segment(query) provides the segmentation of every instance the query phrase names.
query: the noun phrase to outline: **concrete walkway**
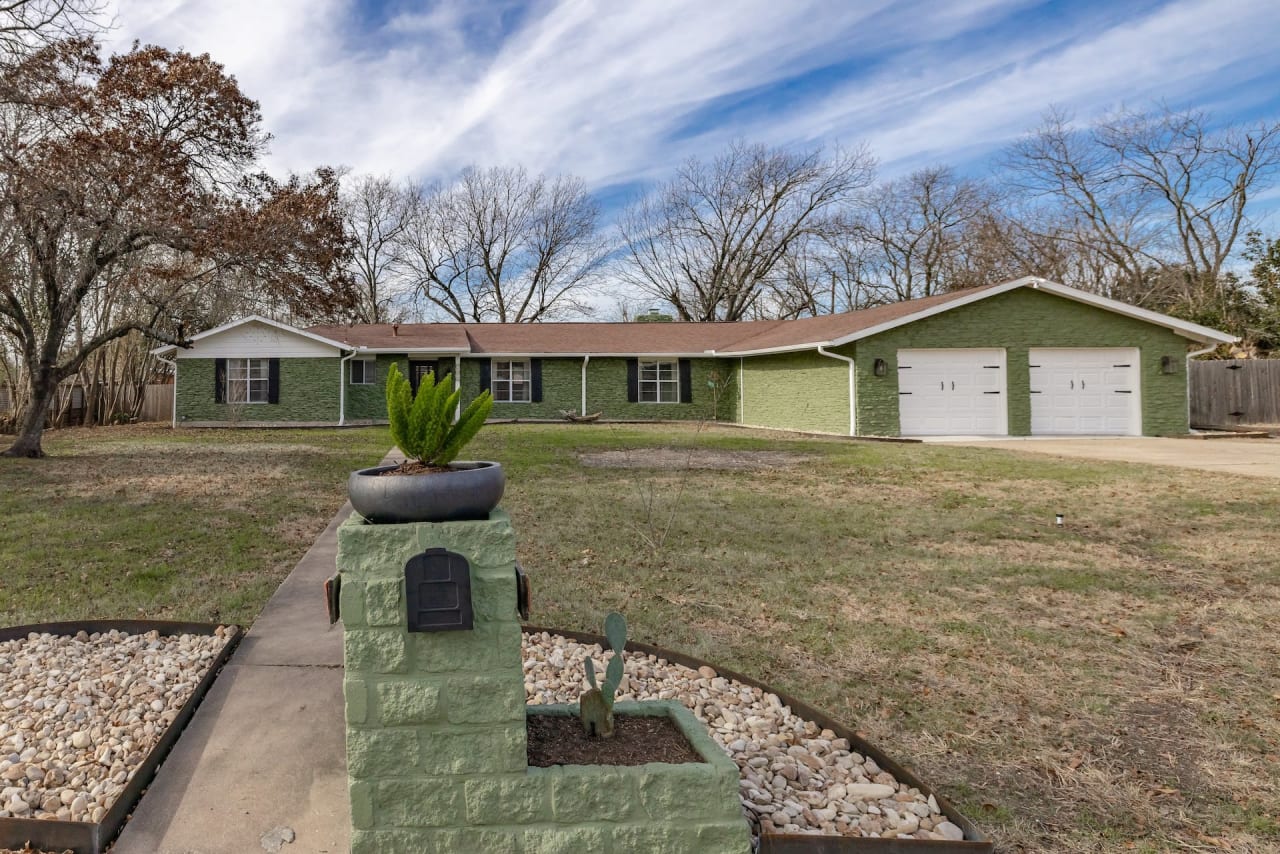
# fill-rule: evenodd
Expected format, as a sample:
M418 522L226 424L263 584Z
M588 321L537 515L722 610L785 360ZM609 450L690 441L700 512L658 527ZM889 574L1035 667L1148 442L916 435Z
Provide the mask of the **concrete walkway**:
M349 504L340 511L271 598L178 741L113 848L113 854L246 854L268 851L344 854L349 850L349 814L344 737L342 626L328 624L322 584L335 571L336 527L350 512ZM286 827L296 836L293 843L274 848L263 836Z
M980 440L957 438L943 443L1081 458L1174 466L1223 473L1280 479L1280 439L1212 439L1202 440L1177 438L1045 438Z

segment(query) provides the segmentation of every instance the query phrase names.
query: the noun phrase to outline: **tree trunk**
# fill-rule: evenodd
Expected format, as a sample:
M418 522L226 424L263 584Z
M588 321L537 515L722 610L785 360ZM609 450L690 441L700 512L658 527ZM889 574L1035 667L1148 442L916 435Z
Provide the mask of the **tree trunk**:
M16 439L12 445L0 455L8 457L40 458L45 456L41 442L47 414L57 392L57 381L47 372L42 371L38 377L33 379L30 399L19 420Z

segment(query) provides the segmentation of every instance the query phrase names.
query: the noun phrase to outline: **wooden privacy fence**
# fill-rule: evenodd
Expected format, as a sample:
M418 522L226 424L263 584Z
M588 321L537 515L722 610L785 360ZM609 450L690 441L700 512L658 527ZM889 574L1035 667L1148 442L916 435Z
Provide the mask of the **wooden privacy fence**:
M59 389L50 414L50 422L58 427L84 423L85 392L83 387L76 385L68 385ZM137 417L138 421L166 422L171 420L174 394L174 386L170 384L148 384L145 389L143 402ZM0 385L0 418L13 415L13 392L7 385ZM127 406L136 399L134 391L126 388L121 399Z
M145 422L162 421L166 422L171 421L174 396L174 384L150 384L146 387L143 405L139 414L139 420Z
M1195 361L1190 362L1189 386L1191 426L1201 428L1243 425L1280 425L1280 359L1266 360L1217 360Z

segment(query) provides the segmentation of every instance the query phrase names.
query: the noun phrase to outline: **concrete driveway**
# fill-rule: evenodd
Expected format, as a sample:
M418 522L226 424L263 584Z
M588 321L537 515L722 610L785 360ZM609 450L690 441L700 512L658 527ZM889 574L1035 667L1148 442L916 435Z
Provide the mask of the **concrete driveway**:
M1037 438L988 440L968 438L929 440L934 442L1090 459L1175 466L1208 471L1280 479L1280 439L1234 439L1128 438L1101 437L1097 438Z

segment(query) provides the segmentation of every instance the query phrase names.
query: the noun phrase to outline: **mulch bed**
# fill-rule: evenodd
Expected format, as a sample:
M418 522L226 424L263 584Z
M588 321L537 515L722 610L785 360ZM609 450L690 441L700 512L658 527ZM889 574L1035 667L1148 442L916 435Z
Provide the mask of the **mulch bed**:
M587 736L578 717L532 714L527 717L528 765L534 767L550 767L556 765L600 765L633 766L656 762L667 763L686 763L703 761L672 721L668 717L616 715L613 738L592 738Z

